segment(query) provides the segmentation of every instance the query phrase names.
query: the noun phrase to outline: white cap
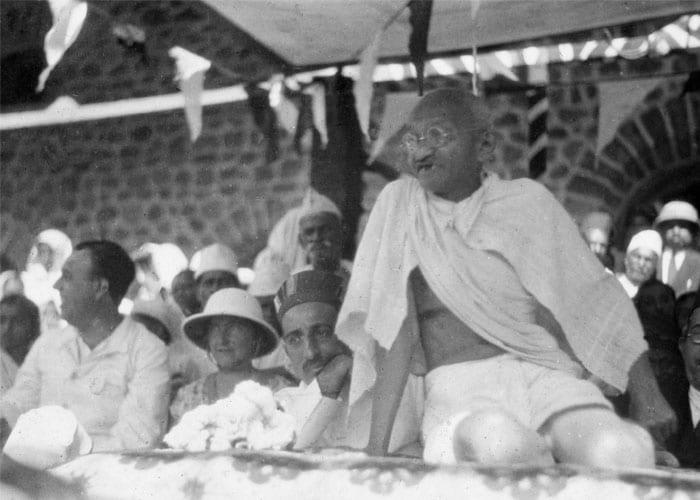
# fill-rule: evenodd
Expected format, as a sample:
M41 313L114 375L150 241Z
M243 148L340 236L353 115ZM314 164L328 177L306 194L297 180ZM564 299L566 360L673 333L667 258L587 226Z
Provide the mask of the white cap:
M206 272L215 271L225 271L237 276L238 266L238 260L234 251L227 246L219 243L215 243L202 249L193 256L190 267L194 272L195 279L197 279Z
M263 297L266 296L276 295L282 285L291 274L290 266L279 256L273 253L271 249L266 248L259 253L255 260L254 266L255 278L248 288L248 292L255 296Z
M55 229L46 229L37 235L36 242L48 245L54 253L54 260L52 268L59 271L72 252L73 247L70 239L66 234L59 230Z
M662 239L658 232L654 230L648 229L647 230L643 230L635 234L632 238L627 249L627 253L640 248L645 248L655 252L657 256L661 256L663 246Z
M312 188L309 188L302 202L299 214L299 219L309 215L326 212L329 212L334 214L341 219L343 218L341 212L335 203L327 197L319 193Z
M151 254L151 259L154 270L159 279L160 284L170 291L173 278L179 273L188 268L188 263L187 258L182 250L176 245L172 243L163 243L155 247Z

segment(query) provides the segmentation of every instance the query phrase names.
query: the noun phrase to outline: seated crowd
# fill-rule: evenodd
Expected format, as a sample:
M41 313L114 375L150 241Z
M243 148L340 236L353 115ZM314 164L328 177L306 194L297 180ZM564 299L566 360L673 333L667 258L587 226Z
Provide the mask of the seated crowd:
M70 410L85 433L80 452L146 449L160 446L165 433L193 409L228 397L241 382L253 381L272 390L281 408L296 418L294 448L351 447L376 455L395 454L417 456L436 463L534 464L568 463L604 467L669 465L700 469L700 254L695 248L700 223L694 206L678 200L667 202L656 217L641 211L630 216L624 254L613 252L612 216L596 211L582 218L578 226L545 188L529 180L504 181L483 172L483 164L493 157L494 138L483 101L457 90L438 90L424 97L413 111L402 140L408 176L386 186L372 210L353 263L342 260L343 215L331 200L313 191L273 229L266 248L256 258L252 283L241 280L234 250L218 242L199 250L189 262L170 247L152 245L131 255L111 241L84 241L75 246L58 230L40 233L25 272L5 271L0 275L0 413L3 443L27 410L54 405Z

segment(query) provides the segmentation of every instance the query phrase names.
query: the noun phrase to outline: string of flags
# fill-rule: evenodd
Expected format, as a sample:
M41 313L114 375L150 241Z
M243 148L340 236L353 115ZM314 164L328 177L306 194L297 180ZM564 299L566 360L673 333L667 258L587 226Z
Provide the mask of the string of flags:
M615 39L599 42L587 41L579 47L569 44L550 47L529 47L522 50L502 51L477 55L475 39L472 54L430 61L428 57L428 38L433 0L407 0L365 46L356 55L359 61L353 91L356 109L361 131L368 140L370 121L370 111L375 78L382 79L382 75L397 69L402 76L414 74L421 94L425 73L448 75L466 72L472 73L473 92L478 92L477 77L487 80L499 73L512 80L519 80L512 69L519 65L544 64L550 61L584 59L604 50L606 57L613 48L616 55L626 56L625 40ZM323 82L315 81L305 85L299 85L300 78L278 75L258 85L266 91L269 101L265 113L273 111L278 125L296 138L294 143L299 143L305 136L305 131L312 126L318 134L323 148L328 144L328 131L326 121L326 89ZM78 37L85 21L89 7L104 16L110 15L84 0L47 0L52 10L53 24L44 41L47 65L39 77L37 92L42 91L51 72ZM196 141L202 130L202 98L206 73L212 66L231 76L239 76L201 56L181 47L171 47L168 52L174 60L177 69L176 80L183 96L185 114L192 142ZM407 68L400 64L378 66L378 56L385 31L407 8L412 29L408 43L413 68ZM644 45L649 52L674 44L676 37L688 47L700 46L700 42L696 36L700 16L685 16L687 27L685 39L668 27L677 28L677 22L647 36L649 43ZM146 33L139 27L116 22L113 31L119 42L129 47L137 46L145 50ZM482 0L470 0L471 18L476 20ZM269 118L260 122L268 124ZM263 132L271 128L265 125Z
M375 36L360 55L360 71L354 87L356 109L362 132L368 136L370 110L373 91L373 76L376 66L383 33L406 7L411 9L412 23L416 23L409 44L419 84L422 91L424 61L427 55L427 38L432 0L411 0L400 9ZM89 6L85 0L47 0L52 10L53 24L46 36L44 46L48 65L40 74L36 92L42 92L51 72L78 37L87 16ZM192 142L196 141L202 130L202 97L206 72L212 67L213 62L182 47L176 46L169 49L168 53L174 60L176 67L175 79L183 96L185 114ZM276 76L264 85L269 91L270 106L275 112L279 124L290 133L295 134L300 120L300 108L288 96L290 90L285 86L283 77ZM310 102L312 123L319 135L324 148L328 142L328 133L326 121L326 89L323 83L317 81L305 86L300 92L309 98L304 102ZM137 26L123 24L115 24L112 31L121 44L145 47L145 32ZM104 16L109 16L105 12L99 11Z

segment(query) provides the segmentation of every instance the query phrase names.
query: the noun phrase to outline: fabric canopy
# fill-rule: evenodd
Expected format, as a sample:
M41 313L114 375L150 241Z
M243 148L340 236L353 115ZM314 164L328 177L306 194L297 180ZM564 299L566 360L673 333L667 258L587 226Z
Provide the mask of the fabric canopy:
M383 38L378 57L385 59L408 56L408 41L410 32L409 13L406 0L203 0L294 67L305 67L330 65L354 61L380 30L393 19ZM683 14L700 10L700 0L434 0L428 46L430 55L469 50L473 46L492 46Z

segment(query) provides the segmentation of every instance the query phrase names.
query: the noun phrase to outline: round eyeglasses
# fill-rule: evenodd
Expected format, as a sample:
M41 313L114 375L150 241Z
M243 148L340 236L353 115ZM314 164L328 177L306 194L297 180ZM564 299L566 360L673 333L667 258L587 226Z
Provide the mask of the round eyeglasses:
M416 135L415 133L409 132L404 135L401 140L401 146L406 152L413 153L418 148L421 143L425 141L429 147L435 149L440 148L448 144L453 138L451 134L447 132L439 126L435 125L428 127L424 135Z

